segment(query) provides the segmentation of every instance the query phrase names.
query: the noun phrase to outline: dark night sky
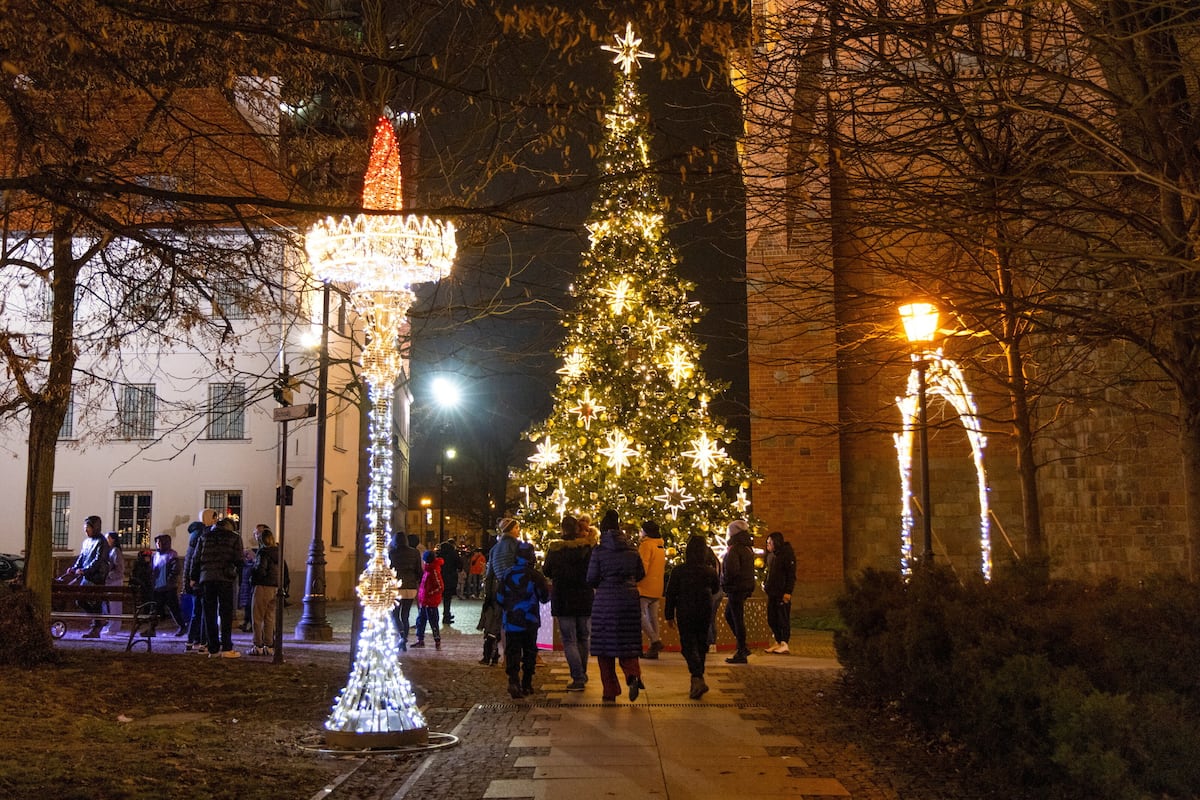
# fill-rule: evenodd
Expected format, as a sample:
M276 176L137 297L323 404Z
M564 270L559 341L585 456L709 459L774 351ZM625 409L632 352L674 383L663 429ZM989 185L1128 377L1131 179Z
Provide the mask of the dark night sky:
M558 364L552 351L562 337L562 311L571 307L568 289L587 241L583 226L594 192L584 186L548 198L533 216L538 226L510 228L481 246L462 246L454 274L436 287L424 287L413 315L413 488L433 484L437 454L445 443L454 445L467 456L487 446L510 464L523 459L518 440L522 429L548 412ZM693 296L707 311L695 332L706 348L701 365L711 377L731 383L730 391L712 407L739 431L742 440L729 447L732 456L747 459L744 254L744 211L739 180L727 170L735 162L733 139L740 128L736 98L728 88L705 90L699 78L662 81L657 70L647 69L641 82L652 112L652 157L661 165L661 194L672 199L670 239L679 252L681 276L697 284ZM463 376L464 403L450 415L431 407L428 384L433 375L450 372ZM715 139L723 168L710 178L691 170L685 184L680 173L680 159L693 145L712 146ZM588 69L605 89L612 82L607 54L599 53ZM572 150L572 166L582 176L596 175L585 144ZM580 136L598 145L603 132L595 122L580 128ZM695 218L683 221L678 205L694 193L693 208L701 209ZM519 182L497 183L492 192L521 191ZM467 310L490 304L492 312L481 317ZM505 470L493 464L491 480L503 480ZM712 222L705 218L704 209L712 210Z

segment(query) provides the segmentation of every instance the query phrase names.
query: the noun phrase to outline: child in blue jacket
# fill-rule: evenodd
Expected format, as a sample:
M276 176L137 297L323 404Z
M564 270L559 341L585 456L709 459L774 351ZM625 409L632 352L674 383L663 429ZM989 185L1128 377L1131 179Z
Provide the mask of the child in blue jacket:
M509 681L510 696L517 700L532 693L537 654L537 634L541 619L540 604L550 601L546 577L535 566L535 552L531 543L523 542L517 547L515 564L504 575L497 588L496 601L503 612L503 627L505 634L505 666Z

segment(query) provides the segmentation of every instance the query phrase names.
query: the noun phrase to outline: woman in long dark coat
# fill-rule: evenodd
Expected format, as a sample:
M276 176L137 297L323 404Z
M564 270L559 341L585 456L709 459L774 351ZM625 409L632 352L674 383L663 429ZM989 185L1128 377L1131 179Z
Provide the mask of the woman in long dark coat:
M643 687L639 657L641 653L641 613L637 582L645 576L644 568L637 550L626 535L620 531L617 511L609 509L601 522L600 544L592 551L587 573L587 582L595 591L592 613L590 652L597 657L604 702L614 702L621 689L614 662L619 661L629 689L629 699L635 701Z

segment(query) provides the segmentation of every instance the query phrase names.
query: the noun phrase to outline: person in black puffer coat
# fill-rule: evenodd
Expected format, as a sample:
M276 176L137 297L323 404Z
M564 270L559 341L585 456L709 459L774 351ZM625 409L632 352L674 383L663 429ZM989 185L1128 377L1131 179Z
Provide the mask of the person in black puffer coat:
M587 682L587 663L589 651L593 592L586 579L592 548L588 541L578 537L578 525L575 517L567 516L561 520L562 538L547 542L543 572L552 582L550 598L551 612L557 622L572 681L567 687L568 692L582 692Z
M677 618L682 653L687 663L691 677L690 699L699 699L709 688L704 680L705 663L708 646L708 631L712 616L712 598L719 590L718 571L708 564L709 550L704 536L692 535L686 545L684 563L672 570L666 589L664 615L668 626L674 627Z
M791 599L796 577L796 561L792 546L785 541L781 532L776 531L768 534L766 546L767 551L766 572L763 586L767 599L767 620L776 644L767 648L764 652L776 654L789 654Z
M756 583L752 542L748 524L745 520L737 519L729 524L727 548L722 564L722 588L727 596L725 619L736 639L737 647L735 654L726 659L726 663L746 663L750 654L746 641L746 630L744 618L744 603L753 592Z
M602 519L600 543L592 552L587 573L587 582L595 591L592 613L590 651L597 659L602 682L603 701L614 702L620 691L615 662L619 660L629 688L630 701L635 701L644 685L641 679L640 657L641 653L641 612L637 582L644 577L645 571L637 549L620 529L617 511L609 509Z
M395 532L392 538L392 546L388 549L389 562L400 583L399 600L392 610L392 615L399 633L398 647L401 652L407 651L407 638L410 628L410 614L422 578L423 568L420 554L415 547L410 546L409 537L403 532Z
M461 561L453 541L446 540L440 544L437 551L437 556L443 560L442 573L444 588L442 603L442 624L447 626L454 622L454 617L451 612L452 601L456 594L458 583L458 576L461 569Z

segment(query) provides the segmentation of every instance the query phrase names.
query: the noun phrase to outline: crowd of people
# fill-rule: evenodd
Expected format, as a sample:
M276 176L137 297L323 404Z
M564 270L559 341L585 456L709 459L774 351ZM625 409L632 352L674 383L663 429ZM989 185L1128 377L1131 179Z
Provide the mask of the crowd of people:
M746 664L751 653L747 643L745 603L757 587L756 556L747 522L738 518L729 524L726 553L719 560L704 535L692 535L685 544L683 562L669 571L667 553L658 524L648 519L638 527L623 526L616 511L608 510L595 528L588 516L562 518L559 537L547 541L540 570L534 545L524 540L519 520L507 517L499 522L497 540L486 553L481 549L467 550L447 541L420 554L418 538L397 534L388 553L401 585L401 598L394 611L401 650L425 646L425 627L432 629L436 649L440 649L439 603L442 626L452 624L451 602L454 597L483 599L477 630L483 633L481 665L496 665L503 656L510 695L516 700L532 693L542 604L549 602L571 678L566 691L583 692L588 684L588 660L595 656L605 702L614 702L624 686L633 701L645 687L640 661L657 659L663 648L659 615L677 632L691 678L690 696L696 700L709 690L704 678L707 653L716 646L716 611L725 599L724 618L737 644L727 663ZM796 566L793 552L779 531L767 537L764 588L773 643L765 653L787 654L790 635L790 606ZM408 644L412 599L418 600L415 643Z
M187 637L185 651L232 659L242 655L233 647L232 628L240 610L243 615L242 631L252 632L253 645L246 655L269 656L274 654L276 608L281 582L286 596L288 574L273 532L264 523L254 527L254 546L246 549L233 517L219 517L206 510L200 519L189 524L187 545L183 557L174 549L171 535L163 533L154 537L154 549L138 551L133 558L128 581L137 605L154 604L148 636L157 636L157 627L163 619L175 623L177 637ZM78 556L58 580L89 586L126 586L126 557L117 531L102 532L102 518L92 515L85 520L85 537ZM81 609L98 615L81 637L92 639L119 632L125 610L121 601L81 600Z
M443 629L454 622L453 599L482 599L478 628L484 634L481 664L496 665L503 656L510 695L515 699L532 694L542 604L549 603L570 673L569 692L583 692L589 682L588 661L595 656L604 702L614 702L624 686L632 702L645 689L640 661L657 659L664 648L659 616L676 632L691 678L690 697L697 699L709 690L704 678L707 653L715 647L717 611L724 600L724 619L737 645L727 663L744 664L749 658L744 605L759 585L749 524L738 518L728 524L725 554L720 560L704 535L691 535L684 544L682 562L668 570L668 554L658 524L647 519L638 526L623 525L616 511L609 509L596 528L588 515L562 517L559 536L546 542L540 570L534 546L523 538L520 521L510 517L500 520L496 542L486 551L449 541L422 550L418 537L395 533L387 554L400 586L394 613L400 651L426 647L427 631L440 651ZM167 533L154 537L154 549L137 553L129 578L140 600L156 605L155 623L170 619L177 627L175 636L187 637L186 650L215 657L236 658L231 631L241 610L241 630L253 633L250 656L273 656L276 639L276 613L282 584L286 596L287 570L273 532L264 523L254 526L254 547L245 548L233 517L211 517L190 523L185 553L180 556ZM778 530L766 536L763 589L773 643L764 652L787 655L796 564L793 550ZM101 533L101 518L91 515L85 522L85 541L64 578L87 585L125 585L125 557L116 532ZM87 606L97 616L83 638L99 638L107 622L109 632L119 630L121 607Z

